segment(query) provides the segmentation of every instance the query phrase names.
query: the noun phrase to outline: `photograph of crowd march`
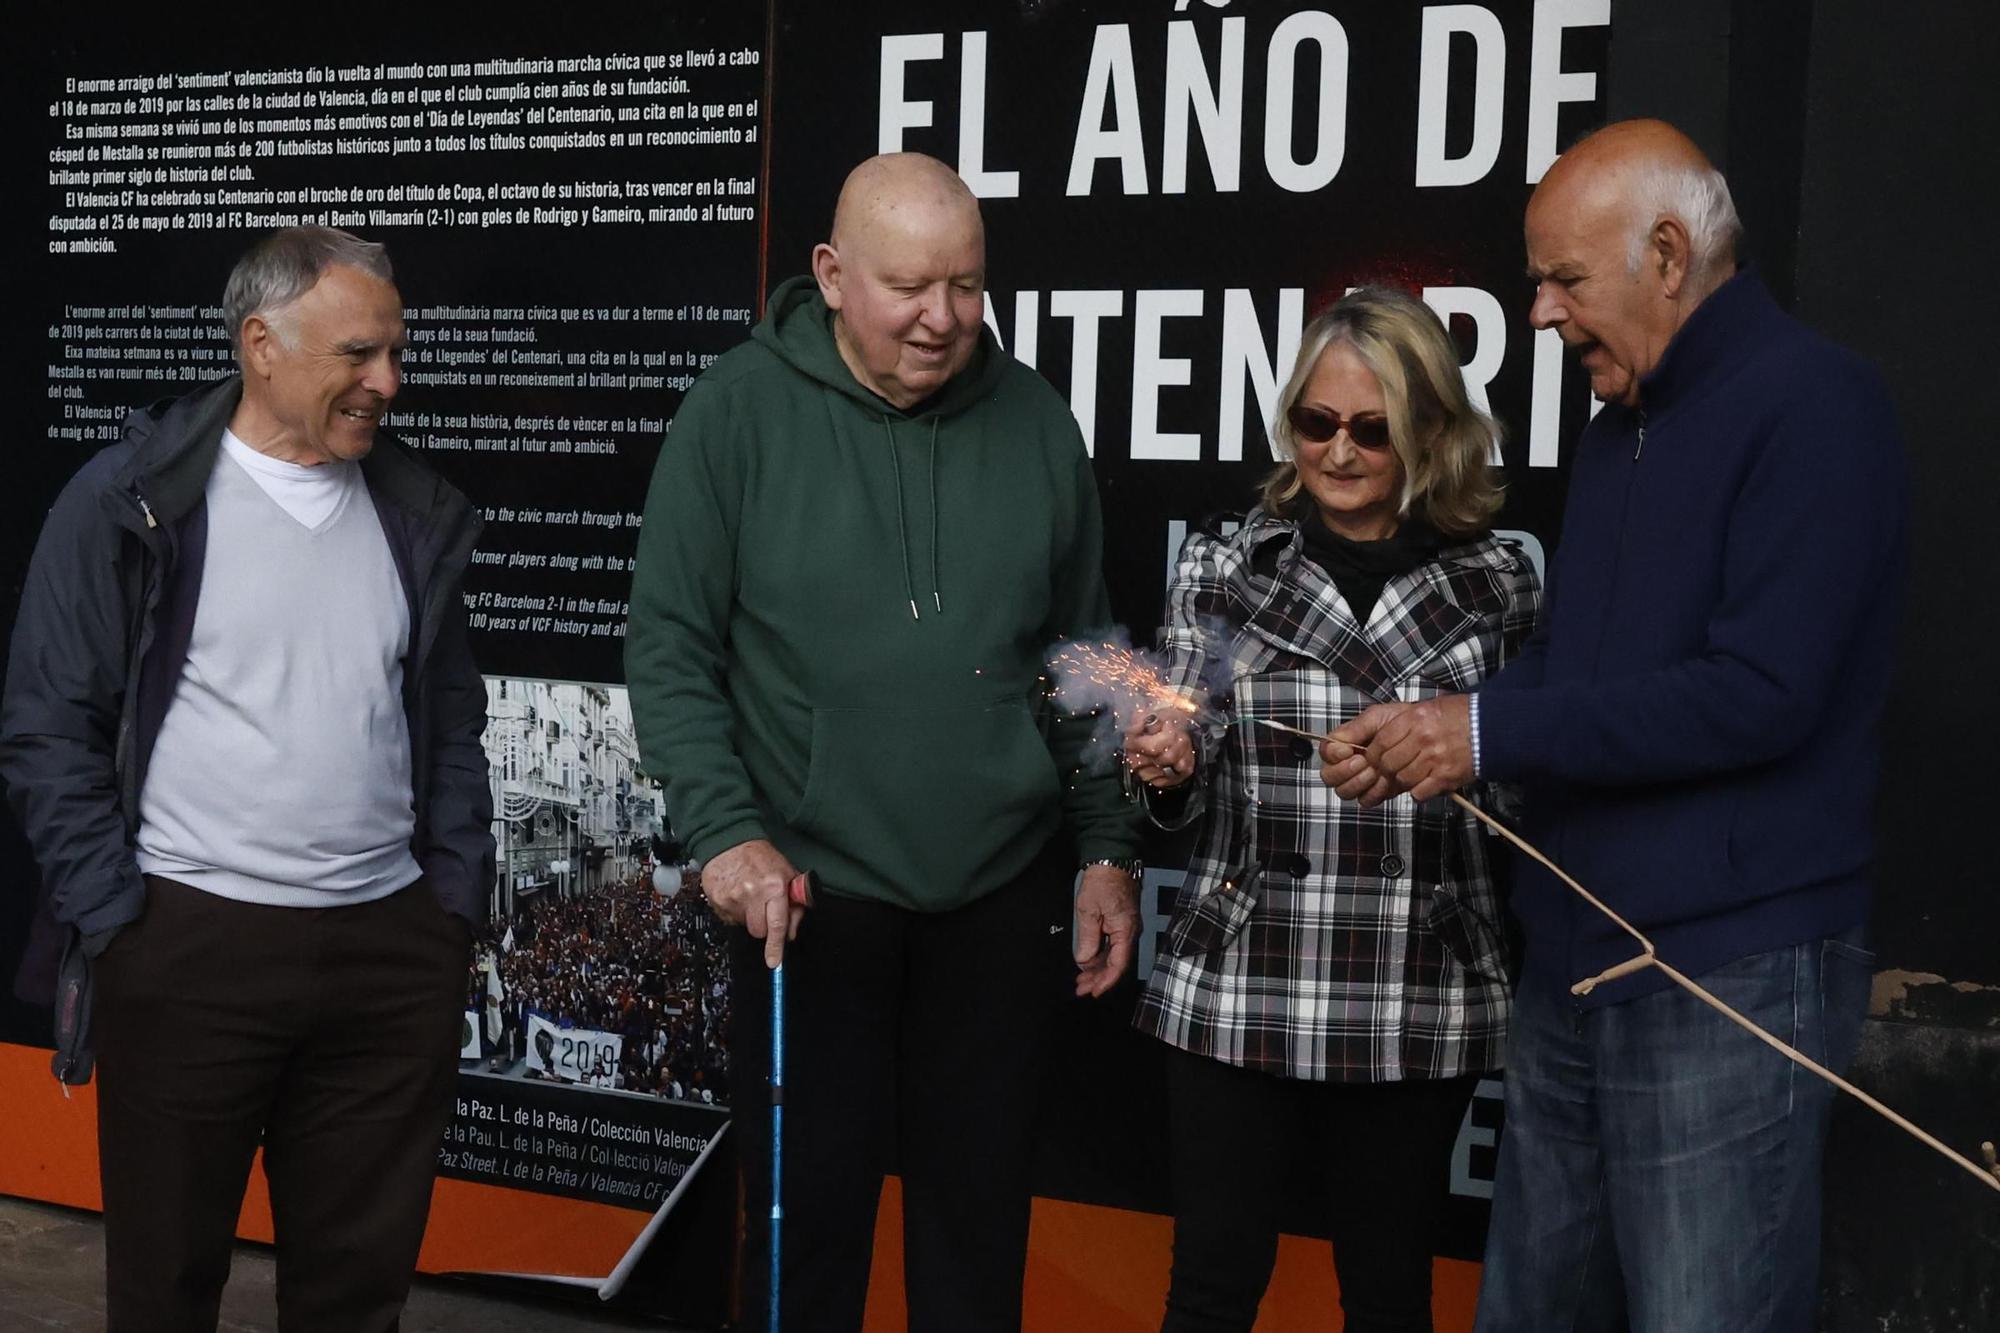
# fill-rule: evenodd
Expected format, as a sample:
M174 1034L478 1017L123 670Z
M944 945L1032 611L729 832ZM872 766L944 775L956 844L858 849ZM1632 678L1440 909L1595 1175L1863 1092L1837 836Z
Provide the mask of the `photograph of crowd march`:
M699 892L698 869L687 863L668 826L658 785L641 768L624 687L489 676L485 740L498 862L488 919L472 958L461 1058L464 1069L719 1106L727 1105L729 988L722 929Z

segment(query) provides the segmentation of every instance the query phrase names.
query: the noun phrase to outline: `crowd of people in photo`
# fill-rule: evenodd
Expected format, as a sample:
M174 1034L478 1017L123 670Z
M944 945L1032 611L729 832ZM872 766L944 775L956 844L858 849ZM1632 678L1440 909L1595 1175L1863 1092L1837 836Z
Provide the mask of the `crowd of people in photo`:
M488 1049L502 1067L527 1055L531 1017L538 1014L557 1027L596 1030L624 1039L612 1087L677 1099L725 1106L729 1099L728 1029L730 994L723 928L704 901L692 870L674 894L658 892L651 869L565 899L546 893L487 923L469 975L469 1005L485 1012L489 991L483 959L497 958L502 988L500 1040ZM547 1077L540 1069L524 1068L524 1077Z

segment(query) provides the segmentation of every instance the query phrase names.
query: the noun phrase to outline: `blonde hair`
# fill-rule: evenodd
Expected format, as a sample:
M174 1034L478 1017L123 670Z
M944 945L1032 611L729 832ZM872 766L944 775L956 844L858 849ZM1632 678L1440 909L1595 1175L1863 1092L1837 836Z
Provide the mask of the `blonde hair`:
M1377 378L1384 396L1392 446L1401 466L1404 485L1398 513L1406 518L1416 508L1443 535L1460 538L1484 531L1502 504L1502 489L1491 463L1502 434L1496 421L1468 400L1455 345L1435 313L1419 299L1393 288L1361 287L1340 299L1305 326L1293 371L1280 397L1270 436L1281 461L1262 486L1264 508L1279 514L1304 490L1296 465L1298 441L1288 418L1323 355L1334 344L1348 345Z

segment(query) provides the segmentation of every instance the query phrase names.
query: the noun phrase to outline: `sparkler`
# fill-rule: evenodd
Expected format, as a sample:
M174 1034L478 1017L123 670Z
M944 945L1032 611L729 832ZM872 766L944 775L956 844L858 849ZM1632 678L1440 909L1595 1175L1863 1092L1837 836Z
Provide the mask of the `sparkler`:
M1641 932L1575 880L1537 848L1461 794L1453 791L1449 798L1555 876L1640 944L1641 954L1572 985L1574 995L1586 995L1598 985L1651 967L1782 1055L1850 1095L1996 1191L2000 1191L2000 1158L1991 1142L1981 1144L1988 1165L1983 1168L1868 1093L1772 1035L1658 957L1655 945ZM1247 717L1242 719L1275 730L1324 743L1332 737L1265 717Z
M1079 709L1110 704L1125 716L1145 712L1177 712L1193 716L1201 706L1191 693L1171 687L1158 667L1141 652L1109 643L1074 642L1059 647L1047 661L1056 678L1055 698Z

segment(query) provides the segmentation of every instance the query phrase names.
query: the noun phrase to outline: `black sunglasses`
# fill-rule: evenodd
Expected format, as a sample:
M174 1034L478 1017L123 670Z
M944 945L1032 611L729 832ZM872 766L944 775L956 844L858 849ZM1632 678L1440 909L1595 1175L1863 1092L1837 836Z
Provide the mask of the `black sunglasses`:
M1336 413L1296 403L1287 411L1287 419L1295 435L1305 441L1317 444L1328 442L1344 428L1355 445L1365 449L1378 450L1388 448L1392 442L1387 418L1377 415L1362 415L1343 418Z

